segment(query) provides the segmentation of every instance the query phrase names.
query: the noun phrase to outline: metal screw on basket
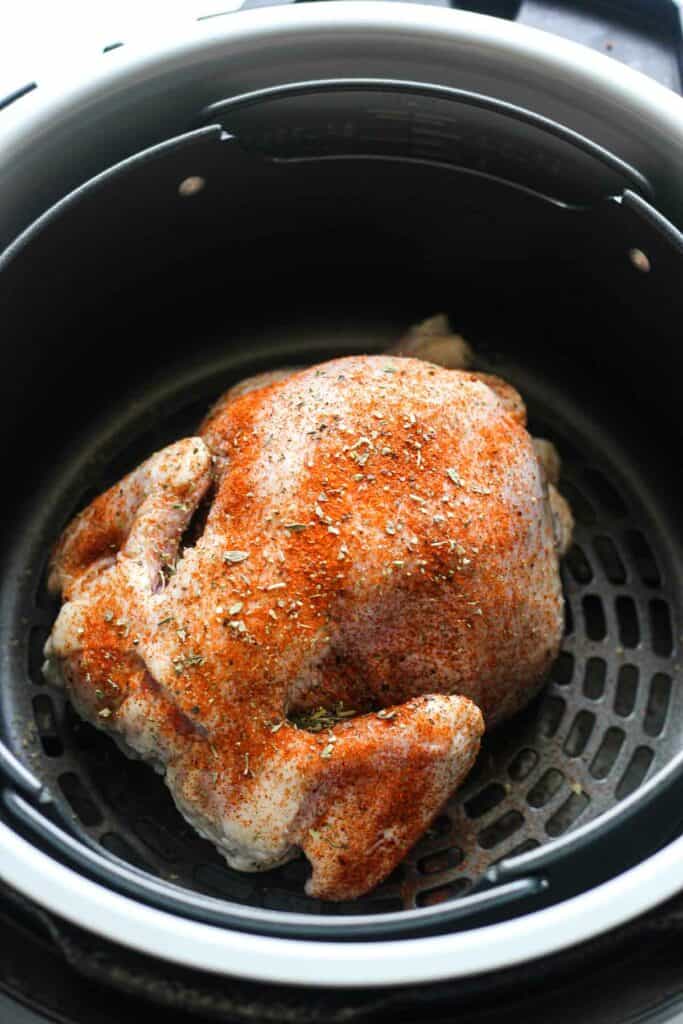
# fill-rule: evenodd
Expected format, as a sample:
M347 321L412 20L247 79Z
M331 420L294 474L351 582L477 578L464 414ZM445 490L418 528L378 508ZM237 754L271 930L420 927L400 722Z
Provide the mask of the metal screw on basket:
M183 197L188 197L198 194L204 187L206 182L204 178L200 176L190 176L182 180L178 188L179 195Z
M651 269L651 264L649 259L645 252L638 248L631 248L629 251L629 257L631 262L636 269L643 273L648 273Z

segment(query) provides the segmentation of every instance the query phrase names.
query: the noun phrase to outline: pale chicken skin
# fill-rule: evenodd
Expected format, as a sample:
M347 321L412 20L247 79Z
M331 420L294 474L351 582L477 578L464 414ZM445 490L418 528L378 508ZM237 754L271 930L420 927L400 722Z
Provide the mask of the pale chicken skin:
M352 899L377 885L405 855L472 767L484 729L517 711L537 692L559 648L564 619L558 560L571 535L571 515L548 477L557 477L556 455L546 441L535 446L525 428L524 405L515 390L497 379L392 354L338 359L312 368L243 383L218 402L197 433L159 452L92 504L69 525L53 553L49 585L64 601L46 648L46 676L65 685L77 711L162 772L180 812L240 870L269 869L303 850L313 869L306 891L323 899ZM296 725L298 714L330 708L329 728L315 733ZM192 547L181 544L189 523L201 503L208 509L203 531ZM424 343L414 354L430 356L429 338Z

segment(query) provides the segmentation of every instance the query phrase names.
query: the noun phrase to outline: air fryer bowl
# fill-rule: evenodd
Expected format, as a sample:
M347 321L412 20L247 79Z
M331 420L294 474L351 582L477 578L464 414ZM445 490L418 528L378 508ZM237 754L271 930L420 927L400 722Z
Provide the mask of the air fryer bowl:
M678 499L681 289L683 104L675 96L614 64L550 37L486 18L404 6L336 3L238 14L171 41L115 51L72 81L39 84L0 114L0 238L7 247L0 263L2 419L6 525L1 538L3 789L0 875L51 910L102 935L178 962L247 977L320 984L376 984L477 973L556 950L626 920L683 887L680 799L683 768L683 698L679 660L682 583L681 515ZM259 875L235 873L178 815L161 780L76 716L40 675L42 647L57 609L44 587L46 557L63 524L85 503L152 451L192 431L208 405L230 383L263 369L385 347L411 322L442 309L475 346L480 366L512 381L527 398L533 432L554 439L565 461L562 485L578 523L563 573L568 618L563 648L542 698L488 738L472 775L393 876L367 897L349 904L324 904L304 896L305 860Z

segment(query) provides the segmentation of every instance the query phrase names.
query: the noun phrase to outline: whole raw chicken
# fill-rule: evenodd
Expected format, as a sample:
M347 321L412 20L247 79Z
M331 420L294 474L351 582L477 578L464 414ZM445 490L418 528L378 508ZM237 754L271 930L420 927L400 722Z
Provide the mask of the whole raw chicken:
M96 500L69 525L53 553L49 584L64 602L45 649L47 678L64 683L78 712L162 772L180 811L237 869L270 869L302 850L314 868L306 890L317 898L350 899L371 889L394 868L471 769L483 729L518 710L538 690L559 648L564 619L558 560L571 535L571 513L553 486L560 465L551 444L532 441L525 428L525 407L516 391L497 378L454 368L467 362L468 348L439 317L404 339L402 355L352 357L245 381L221 398L197 433L162 450Z

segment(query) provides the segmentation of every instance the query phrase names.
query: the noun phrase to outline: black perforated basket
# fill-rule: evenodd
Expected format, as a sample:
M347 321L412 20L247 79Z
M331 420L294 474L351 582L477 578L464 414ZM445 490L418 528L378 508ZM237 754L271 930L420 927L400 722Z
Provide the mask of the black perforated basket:
M483 94L415 82L349 79L307 82L204 105L173 138L108 168L47 211L11 244L0 261L0 301L9 340L2 350L5 479L11 482L2 547L4 813L13 826L59 859L113 888L175 913L260 933L332 938L413 936L496 921L573 896L636 863L678 833L683 749L683 698L679 652L683 571L678 480L682 237L658 210L657 189L624 159L555 121ZM577 518L574 544L564 563L567 635L542 697L487 738L473 773L394 874L370 895L352 903L324 904L304 896L305 860L260 875L235 872L178 815L161 779L79 718L41 675L42 648L56 611L44 587L46 555L65 522L84 504L152 451L193 430L211 401L228 385L253 372L360 351L380 351L409 324L444 307L474 346L480 366L516 384L527 402L533 433L554 440L564 460L561 487Z

